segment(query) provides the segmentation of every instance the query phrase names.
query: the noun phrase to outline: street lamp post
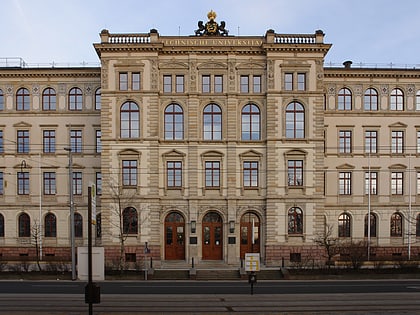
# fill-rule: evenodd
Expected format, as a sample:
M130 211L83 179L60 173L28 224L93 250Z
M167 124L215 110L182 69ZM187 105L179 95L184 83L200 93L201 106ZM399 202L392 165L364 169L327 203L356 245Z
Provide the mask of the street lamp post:
M72 280L76 280L76 276L75 249L75 236L74 215L74 211L73 190L73 178L72 163L73 165L72 158L72 151L71 147L67 147L63 149L69 152L69 188L70 210L70 223L71 245L71 260Z

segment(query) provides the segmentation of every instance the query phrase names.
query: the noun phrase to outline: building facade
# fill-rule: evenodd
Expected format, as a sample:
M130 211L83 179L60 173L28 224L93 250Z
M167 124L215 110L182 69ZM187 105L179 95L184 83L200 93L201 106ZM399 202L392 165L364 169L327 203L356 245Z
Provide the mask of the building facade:
M106 259L110 264L123 254L127 261L141 261L147 247L156 267L167 261L220 261L229 265L239 265L246 252L259 252L266 267L297 261L324 261L324 249L314 242L329 229L333 238L349 242L368 241L370 255L416 257L420 256L420 161L420 69L354 68L349 61L342 67L326 67L323 60L332 45L325 43L322 30L311 34L278 34L269 29L264 36L229 36L224 22L218 23L214 12L210 12L206 23L201 22L192 36L161 36L156 29L140 34L113 34L104 29L100 34L100 42L94 45L102 66L93 68L6 66L0 68L0 253L4 257L33 255L38 246L44 256L68 256L70 251L69 181L71 172L76 246L87 245L87 188L92 182L98 187L96 245L104 247Z

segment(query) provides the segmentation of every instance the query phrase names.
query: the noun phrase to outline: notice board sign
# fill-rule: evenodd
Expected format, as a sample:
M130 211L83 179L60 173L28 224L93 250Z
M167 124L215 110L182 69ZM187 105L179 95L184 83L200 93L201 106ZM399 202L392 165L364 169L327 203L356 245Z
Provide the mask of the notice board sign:
M260 271L260 254L258 253L245 253L245 271L247 272L251 272Z

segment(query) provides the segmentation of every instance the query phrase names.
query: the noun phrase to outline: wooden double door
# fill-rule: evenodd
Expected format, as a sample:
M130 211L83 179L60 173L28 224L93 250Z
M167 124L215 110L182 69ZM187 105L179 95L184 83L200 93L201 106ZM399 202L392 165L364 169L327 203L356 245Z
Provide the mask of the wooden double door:
M223 222L221 217L218 213L214 212L208 212L204 217L202 223L202 260L223 260Z
M260 253L260 221L257 215L253 213L249 212L244 214L241 219L240 226L240 256L243 260L245 257L245 253Z
M185 221L182 215L176 212L170 212L165 219L165 260L185 260Z

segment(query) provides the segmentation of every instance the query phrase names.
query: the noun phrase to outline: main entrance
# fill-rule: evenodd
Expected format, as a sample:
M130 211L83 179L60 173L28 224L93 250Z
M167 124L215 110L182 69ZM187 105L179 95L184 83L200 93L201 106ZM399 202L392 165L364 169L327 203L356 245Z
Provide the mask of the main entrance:
M258 216L251 212L248 212L243 215L241 219L240 228L240 257L245 259L245 253L260 253L260 222Z
M165 260L185 260L185 222L183 216L176 212L170 212L165 219Z
M202 260L223 260L223 224L221 216L215 212L209 212L204 216L202 224Z

